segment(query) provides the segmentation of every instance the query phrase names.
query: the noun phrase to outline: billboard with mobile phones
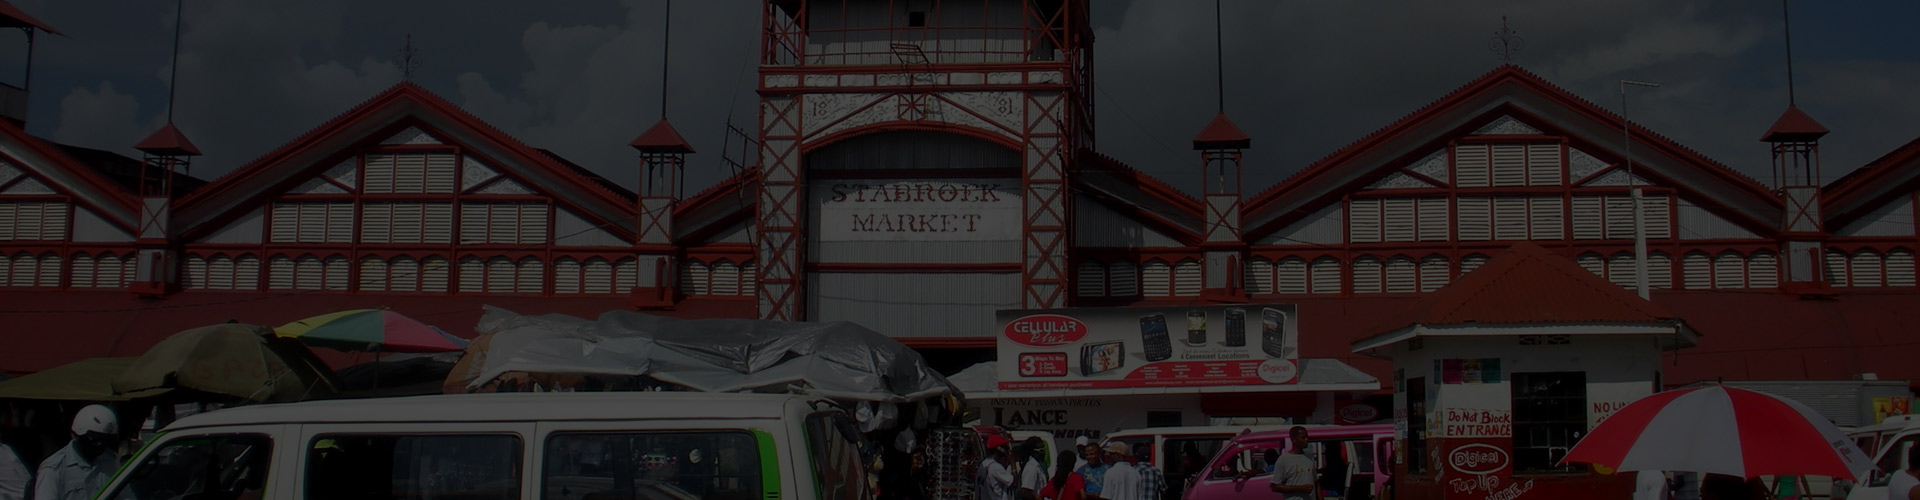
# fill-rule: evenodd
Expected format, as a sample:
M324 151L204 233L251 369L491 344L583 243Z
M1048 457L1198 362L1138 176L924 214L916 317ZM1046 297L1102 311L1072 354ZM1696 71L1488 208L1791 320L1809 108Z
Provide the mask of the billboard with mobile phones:
M1002 310L996 314L1001 331L997 341L1001 389L1105 388L1285 384L1297 383L1300 369L1297 307L1289 304L1267 305L1245 304L1212 306L1127 308L1084 308L1041 310Z

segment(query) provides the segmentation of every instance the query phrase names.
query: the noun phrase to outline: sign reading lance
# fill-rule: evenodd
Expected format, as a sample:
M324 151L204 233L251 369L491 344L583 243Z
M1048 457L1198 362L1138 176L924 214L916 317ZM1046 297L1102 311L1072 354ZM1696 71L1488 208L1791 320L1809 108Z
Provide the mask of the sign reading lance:
M824 241L1018 241L1020 228L1019 180L989 179L834 179L813 182L809 195L814 201L819 240Z
M1001 330L997 338L1000 390L1286 384L1298 383L1300 372L1297 309L1294 305L1233 305L1223 306L1150 308L1087 308L1044 310L1003 310L996 313Z

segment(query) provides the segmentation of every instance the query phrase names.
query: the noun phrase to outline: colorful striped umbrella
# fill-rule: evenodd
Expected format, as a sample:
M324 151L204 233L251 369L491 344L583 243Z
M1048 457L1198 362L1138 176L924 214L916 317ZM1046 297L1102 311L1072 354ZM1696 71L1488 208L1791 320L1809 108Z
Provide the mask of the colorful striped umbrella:
M297 338L308 345L356 351L425 353L459 351L465 349L467 342L438 329L388 309L361 309L343 311L315 316L283 325L274 330L278 337Z
M1801 403L1765 393L1715 385L1708 387L1661 392L1635 401L1611 415L1569 451L1564 461L1602 465L1624 471L1690 471L1751 478L1767 475L1817 475L1856 480L1856 473L1875 467L1869 458L1825 417Z

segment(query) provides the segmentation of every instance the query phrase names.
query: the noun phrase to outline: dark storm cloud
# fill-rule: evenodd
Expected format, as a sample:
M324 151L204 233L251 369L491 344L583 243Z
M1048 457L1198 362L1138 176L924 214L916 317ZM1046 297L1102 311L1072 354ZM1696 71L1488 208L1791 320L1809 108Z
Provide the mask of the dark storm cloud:
M1633 89L1633 119L1765 182L1768 156L1756 138L1784 108L1786 99L1779 5L1765 2L1632 0L1612 2L1288 2L1224 1L1227 111L1255 140L1247 172L1248 192L1257 191L1493 69L1501 61L1485 47L1504 14L1527 43L1515 62L1608 109L1618 107L1617 79L1661 81L1660 89ZM235 168L399 81L393 55L410 33L424 60L417 82L532 145L548 148L624 184L633 185L636 157L626 143L660 116L661 0L579 1L555 4L498 0L443 2L187 0L176 121L208 153L195 172L211 176ZM1215 110L1214 20L1211 2L1097 1L1091 18L1097 30L1099 149L1188 190L1197 187L1189 141ZM33 131L65 142L124 151L164 120L172 2L17 0L13 3L72 36L43 39L36 59ZM1836 176L1920 135L1920 66L1912 49L1920 40L1896 20L1916 18L1920 6L1885 2L1833 6L1795 5L1799 105L1835 131L1823 144L1829 176ZM695 190L731 173L720 160L727 119L751 129L757 111L753 78L760 24L759 1L675 1L669 105L674 124L700 152L692 158L689 187ZM3 65L18 58L0 38L0 81L16 81Z

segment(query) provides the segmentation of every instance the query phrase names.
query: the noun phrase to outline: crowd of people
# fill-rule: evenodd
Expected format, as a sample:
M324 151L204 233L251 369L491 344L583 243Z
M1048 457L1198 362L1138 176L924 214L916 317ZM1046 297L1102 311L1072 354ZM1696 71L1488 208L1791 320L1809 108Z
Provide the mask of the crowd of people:
M1043 448L1036 437L1016 445L998 434L986 438L987 456L977 469L976 500L1161 500L1169 488L1166 478L1151 462L1151 446L1144 445L1131 449L1125 442L1111 441L1095 447L1084 436L1076 442L1076 451L1060 451L1053 474L1049 478L1037 452ZM1318 471L1317 463L1304 453L1308 438L1305 427L1295 427L1289 433L1295 445L1290 453L1269 457L1265 470L1273 473L1269 488L1287 500L1312 500L1316 498Z
M66 445L33 468L29 468L18 451L8 444L0 442L0 500L89 500L99 493L120 467L120 425L118 416L104 405L89 405L79 411L70 427L71 438Z

